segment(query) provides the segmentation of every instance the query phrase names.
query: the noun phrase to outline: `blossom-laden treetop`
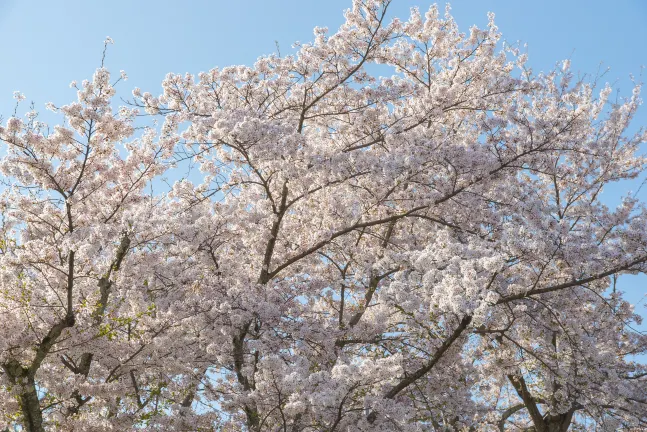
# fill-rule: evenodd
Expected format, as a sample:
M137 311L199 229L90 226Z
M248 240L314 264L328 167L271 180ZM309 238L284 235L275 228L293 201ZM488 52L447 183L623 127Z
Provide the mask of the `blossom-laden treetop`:
M460 33L452 17L433 6L424 15L414 8L408 21L385 18L390 0L355 0L336 34L316 27L313 43L298 45L295 55L261 57L254 65L219 68L194 76L167 75L160 96L135 89L130 106L113 110L114 83L104 67L77 88L77 101L53 109L62 115L62 124L48 128L31 111L25 119L10 116L0 129L3 146L0 215L0 424L10 430L41 431L352 431L643 430L647 422L647 369L633 356L645 352L646 338L632 327L639 319L614 285L618 275L647 271L647 211L631 194L612 210L599 200L605 185L645 174L646 160L638 150L647 134L626 132L640 102L638 85L628 99L610 102L611 87L575 79L568 62L550 73L534 75L517 49L502 43L492 15L487 28ZM160 117L160 127L138 129L139 113ZM166 189L161 178L180 179ZM201 170L183 178L187 165Z

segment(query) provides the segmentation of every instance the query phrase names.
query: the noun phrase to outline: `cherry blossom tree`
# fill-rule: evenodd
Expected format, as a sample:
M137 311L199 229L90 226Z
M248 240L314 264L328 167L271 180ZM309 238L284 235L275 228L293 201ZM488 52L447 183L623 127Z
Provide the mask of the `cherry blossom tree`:
M252 66L233 66L194 75L167 75L161 96L135 89L131 106L113 110L114 83L105 67L78 87L76 103L52 108L65 118L51 130L31 111L24 120L12 116L0 130L4 145L0 256L1 375L0 412L4 427L26 430L341 431L641 430L647 423L647 368L634 357L647 349L647 338L633 327L640 319L615 285L619 276L647 272L647 210L630 192L616 209L607 208L599 197L606 185L644 175L647 161L639 152L647 133L627 131L640 102L638 84L630 97L612 103L610 86L575 78L568 61L550 73L534 74L517 48L504 44L491 14L487 28L461 33L450 14L432 6L424 15L414 8L407 22L387 17L390 0L355 0L336 34L316 27L312 44L297 45L295 55L264 55ZM137 129L140 113L161 118L161 126ZM389 77L377 77L375 65L392 70ZM166 189L162 177L177 180ZM200 173L184 174L188 165Z

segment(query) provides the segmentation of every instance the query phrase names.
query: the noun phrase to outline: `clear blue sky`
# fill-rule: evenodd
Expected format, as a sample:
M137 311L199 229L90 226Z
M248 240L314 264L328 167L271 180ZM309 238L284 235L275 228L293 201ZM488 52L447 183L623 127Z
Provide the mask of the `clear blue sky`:
M216 66L252 63L258 56L275 51L275 40L279 41L282 51L288 51L294 41L310 41L313 26L328 26L332 31L342 23L342 10L350 6L350 0L295 0L127 1L123 0L101 1L71 0L62 1L30 0L0 0L0 39L2 43L0 77L0 112L6 113L13 91L18 89L37 102L65 103L75 94L66 87L72 79L80 80L89 77L99 62L103 39L109 34L117 43L110 49L107 64L113 71L126 70L131 78L125 87L138 87L155 92L166 72L196 72ZM528 42L531 65L537 70L548 70L559 60L572 56L574 70L595 73L601 61L613 68L607 77L612 82L618 79L622 93L629 94L630 87L627 78L630 73L640 74L642 65L647 65L647 0L556 0L530 1L508 0L459 0L452 3L453 13L460 27L466 31L472 24L485 25L487 11L495 12L498 26L507 40ZM431 2L423 0L394 0L390 13L406 19L410 7L416 5L424 12ZM641 118L646 124L647 115L643 112Z
M70 81L88 79L100 61L103 41L107 35L114 39L116 45L110 46L106 64L115 73L124 68L131 78L120 86L126 97L133 87L159 94L161 80L167 72L196 72L234 64L252 64L259 55L275 52L275 40L279 42L282 53L289 52L293 41L311 41L313 26L326 26L335 31L343 20L342 11L350 6L351 0L220 0L92 1L0 0L0 38L2 42L0 76L0 112L6 117L13 112L12 91L20 90L41 109L48 100L60 105L71 102L76 92L68 88ZM495 12L498 26L507 42L521 41L528 44L529 62L535 71L551 69L560 59L571 58L573 70L596 74L600 62L612 69L603 79L616 84L623 96L631 93L630 73L638 77L647 62L647 0L554 0L532 1L510 0L457 0L452 4L453 14L462 30L466 31L473 23L483 27L487 22L486 12ZM647 291L647 277L626 278L621 285L637 303ZM405 19L411 6L418 6L424 12L432 2L420 0L394 0L390 14ZM636 184L609 188L604 195L608 203L615 206L619 192L638 185ZM647 126L647 106L642 107L634 124ZM647 202L647 186L639 196ZM645 308L639 308L640 314L647 316ZM647 99L647 87L642 96Z

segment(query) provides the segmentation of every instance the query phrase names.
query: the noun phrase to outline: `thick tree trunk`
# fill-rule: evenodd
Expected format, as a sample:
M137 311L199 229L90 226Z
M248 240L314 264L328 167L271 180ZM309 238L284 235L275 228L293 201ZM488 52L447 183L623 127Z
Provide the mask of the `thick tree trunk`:
M42 414L34 378L28 369L24 368L20 363L15 360L10 360L2 367L9 377L12 384L21 386L22 390L19 396L19 400L23 419L23 426L27 432L44 432Z
M563 414L553 416L549 416L544 420L545 428L545 432L567 432L571 423L574 411L572 410Z
M44 432L42 413L40 407L39 400L34 379L31 376L26 378L27 383L22 385L24 389L20 397L20 403L23 414L24 428L25 426L26 431L33 432Z

